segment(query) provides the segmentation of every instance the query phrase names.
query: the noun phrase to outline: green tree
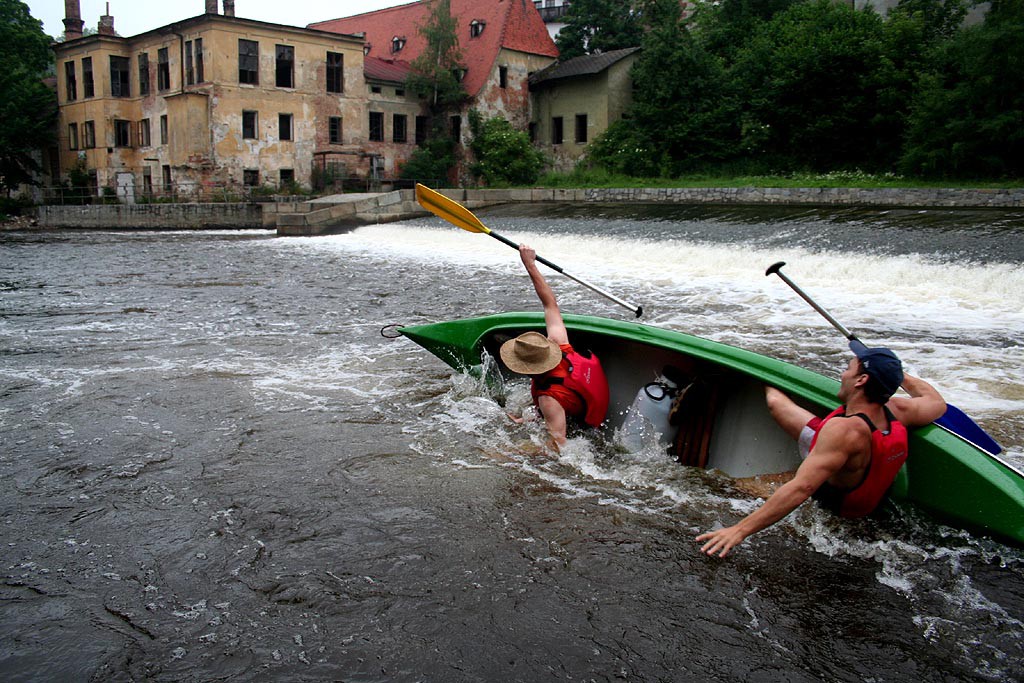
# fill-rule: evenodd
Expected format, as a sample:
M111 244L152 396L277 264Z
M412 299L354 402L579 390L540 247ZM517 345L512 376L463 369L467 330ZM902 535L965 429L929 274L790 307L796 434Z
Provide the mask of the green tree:
M400 172L401 178L439 181L447 179L449 171L456 163L455 149L457 141L452 138L448 123L450 114L458 111L468 98L461 81L465 71L457 34L457 22L451 14L450 0L432 0L429 15L425 24L419 27L419 31L426 41L426 46L422 53L413 60L406 86L412 93L428 99L431 119L427 138L423 145L415 150Z
M563 18L565 24L556 38L556 44L559 49L561 62L584 55L611 51L640 45L643 37L642 14L633 6L637 3L626 0L572 0Z
M0 0L0 187L8 194L21 184L33 182L33 174L40 169L33 154L54 144L53 126L56 118L56 98L52 90L45 85L42 80L53 60L50 50L50 40L43 31L41 22L33 18L25 4L16 0Z
M1024 0L1001 0L993 3L983 24L965 28L940 47L931 69L922 74L911 112L906 144L900 166L907 172L940 177L1024 177L1024 68Z
M407 89L419 96L429 98L432 113L443 113L459 106L468 98L461 82L464 73L463 58L458 40L456 19L451 15L450 0L431 0L429 16L425 24L419 27L419 31L426 41L426 48L411 63L411 71L406 83Z
M515 130L507 120L499 117L484 120L477 110L472 110L469 115L470 126L472 134L471 148L476 159L470 170L472 174L489 185L503 184L522 185L530 184L536 181L545 162L543 155L533 147L526 133Z
M883 20L871 9L859 11L830 0L812 0L791 6L758 29L738 53L734 68L736 81L746 96L745 111L741 121L742 145L747 152L780 170L795 169L829 170L842 168L889 169L898 157L902 117L907 105L899 99L900 91L891 86L900 76L889 55Z
M725 161L735 156L738 137L738 102L721 59L707 51L685 25L678 2L674 0L649 0L643 4L645 18L650 27L644 38L643 48L633 69L634 99L628 119L614 123L590 148L590 157L593 162L613 172L641 176L674 176L683 172Z

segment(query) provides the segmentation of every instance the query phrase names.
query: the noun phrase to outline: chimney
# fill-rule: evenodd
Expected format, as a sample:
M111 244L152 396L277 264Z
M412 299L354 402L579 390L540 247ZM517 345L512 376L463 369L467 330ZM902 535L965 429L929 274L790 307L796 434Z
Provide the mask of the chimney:
M98 24L98 35L115 36L116 34L114 28L114 17L110 15L109 1L106 4L106 14L100 17Z
M81 18L80 4L79 0L65 0L65 17L63 21L65 28L65 40L73 40L82 36L84 23Z
M218 0L205 0L205 14L218 14Z
M234 0L223 0L223 10L224 16L233 17L235 16L235 4Z

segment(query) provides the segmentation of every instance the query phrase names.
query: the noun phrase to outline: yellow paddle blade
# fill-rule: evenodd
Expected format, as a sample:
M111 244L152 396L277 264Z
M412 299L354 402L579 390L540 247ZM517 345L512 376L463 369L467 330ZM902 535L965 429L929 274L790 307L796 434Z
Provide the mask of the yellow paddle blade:
M458 227L468 231L487 234L491 232L474 214L457 202L440 193L421 184L417 184L415 189L417 202L425 209Z

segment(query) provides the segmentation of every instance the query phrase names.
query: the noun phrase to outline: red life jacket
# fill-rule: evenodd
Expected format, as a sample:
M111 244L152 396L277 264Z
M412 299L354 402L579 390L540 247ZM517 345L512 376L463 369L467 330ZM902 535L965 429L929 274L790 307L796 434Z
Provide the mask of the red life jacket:
M907 458L908 444L908 434L905 426L896 420L888 408L883 409L890 425L888 434L878 430L868 417L861 413L850 416L845 415L846 406L841 406L821 420L811 444L812 451L822 427L832 417L859 417L868 425L871 432L871 457L863 479L859 485L847 491L837 491L841 496L838 509L839 516L851 518L866 516L874 510L882 500Z
M585 356L573 350L563 352L563 359L560 365L562 372L558 372L559 368L534 379L531 385L531 393L535 404L541 395L553 396L570 416L578 418L591 427L600 427L605 418L610 401L609 386L601 364L596 355L592 354ZM565 404L574 402L567 399L558 389L563 387L582 401L582 410L573 410L573 406Z

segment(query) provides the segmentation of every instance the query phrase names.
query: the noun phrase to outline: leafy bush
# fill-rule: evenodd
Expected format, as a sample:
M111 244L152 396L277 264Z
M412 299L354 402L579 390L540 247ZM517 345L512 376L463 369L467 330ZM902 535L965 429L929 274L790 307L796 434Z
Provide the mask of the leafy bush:
M514 129L509 122L502 118L493 118L484 120L476 110L470 112L469 118L472 135L470 146L477 160L470 166L470 172L477 178L492 186L501 184L526 185L536 181L545 163L543 155L533 147L526 133Z

